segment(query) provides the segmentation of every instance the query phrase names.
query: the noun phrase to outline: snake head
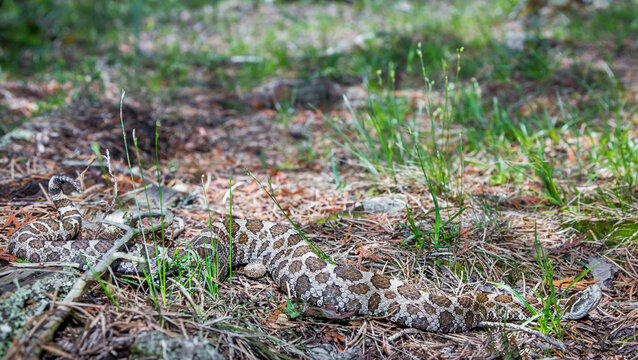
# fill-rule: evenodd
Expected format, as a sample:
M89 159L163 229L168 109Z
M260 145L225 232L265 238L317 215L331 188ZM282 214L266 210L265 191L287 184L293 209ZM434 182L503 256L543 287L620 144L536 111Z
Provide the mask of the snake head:
M60 175L56 175L52 176L49 182L49 192L50 192L54 189L61 189L62 185L66 183L72 185L76 191L81 192L82 192L82 188L80 182L76 180L66 176Z
M595 284L581 292L574 295L567 301L564 311L563 318L569 320L576 320L584 317L599 304L602 296L602 291L598 285Z

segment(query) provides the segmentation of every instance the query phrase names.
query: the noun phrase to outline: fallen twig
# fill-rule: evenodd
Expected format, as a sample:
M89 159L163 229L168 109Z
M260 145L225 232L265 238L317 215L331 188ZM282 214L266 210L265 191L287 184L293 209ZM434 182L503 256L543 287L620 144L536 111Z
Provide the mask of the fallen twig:
M565 344L544 334L539 331L527 328L519 325L508 323L489 322L483 321L478 324L478 327L500 328L504 327L524 332L538 337L555 347L556 347L562 351L566 350Z
M23 351L18 351L14 344L7 355L7 358L21 358L38 359L44 346L51 341L56 331L66 318L73 310L64 304L71 304L82 295L86 289L88 283L96 279L109 268L110 265L116 260L119 249L121 247L137 235L143 232L152 232L158 230L162 225L171 224L174 215L169 210L165 209L164 214L167 218L164 222L144 228L135 228L128 225L111 222L108 223L126 230L125 234L119 238L110 250L104 254L100 260L91 270L87 270L75 283L62 302L58 302L59 306L54 312L46 321L39 330L34 332L32 336L28 336L20 342L25 345ZM136 222L139 217L160 216L160 212L156 210L148 213L136 214L132 218L132 223Z

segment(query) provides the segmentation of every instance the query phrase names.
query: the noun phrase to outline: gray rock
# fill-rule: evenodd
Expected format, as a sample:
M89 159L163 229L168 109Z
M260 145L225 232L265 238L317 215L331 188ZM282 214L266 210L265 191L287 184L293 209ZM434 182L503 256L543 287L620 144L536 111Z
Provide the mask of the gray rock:
M18 128L11 131L0 138L0 147L3 147L11 143L16 140L26 139L30 139L34 137L36 133L31 130Z
M387 213L389 214L398 212L405 209L406 204L405 197L397 195L393 196L382 196L370 199L365 200L362 205L364 211L369 212L376 212Z
M335 346L328 344L323 344L316 346L312 347L308 347L308 355L312 358L316 360L350 360L359 359L360 357L359 351L360 349L352 347L344 350L343 352L339 352Z
M184 338L174 338L157 331L151 331L142 333L136 337L135 343L131 346L131 359L154 358L169 360L187 359L208 360L220 360L225 359L223 355L217 351L216 346L205 338L200 337Z
M601 289L605 290L609 290L613 285L613 280L616 276L619 271L618 267L608 261L602 257L590 257L588 260L588 267L596 266L591 269L591 274L594 279L599 279L598 283Z

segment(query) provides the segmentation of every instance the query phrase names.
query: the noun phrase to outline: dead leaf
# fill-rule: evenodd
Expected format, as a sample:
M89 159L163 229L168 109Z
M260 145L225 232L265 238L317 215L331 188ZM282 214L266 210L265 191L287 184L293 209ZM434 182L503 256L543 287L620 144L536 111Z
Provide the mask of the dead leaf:
M575 283L571 286L571 289L579 290L583 290L589 287L589 286L598 282L598 279L594 280L581 280ZM569 277L559 280L553 281L553 285L556 287L560 289L564 289L568 287L573 281L574 283L574 279Z
M525 207L531 207L541 205L547 205L548 201L545 198L537 196L523 196L521 197L515 197L507 200L507 204L514 207L519 210Z
M306 315L331 319L339 320L343 319L347 319L355 315L356 311L348 312L344 312L342 313L338 312L336 308L327 306L325 307L309 307L303 310L302 314Z
M381 244L374 243L374 244L359 246L354 252L359 255L358 264L360 265L363 259L369 259L373 261L382 261L390 259L387 255L383 254L375 255L377 249L381 247Z
M609 290L613 286L613 282L616 276L620 270L615 265L611 263L606 259L602 257L590 257L588 260L588 267L592 267L591 274L594 279L598 279L601 289L605 290Z

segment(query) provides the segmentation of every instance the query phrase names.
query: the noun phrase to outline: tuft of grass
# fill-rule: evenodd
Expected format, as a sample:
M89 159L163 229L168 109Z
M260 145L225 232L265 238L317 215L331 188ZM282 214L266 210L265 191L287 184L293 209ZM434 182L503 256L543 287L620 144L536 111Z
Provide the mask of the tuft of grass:
M213 220L209 202L208 200L204 178L203 174L201 178L202 189L206 206L208 217L208 228L210 237L212 252L205 251L204 256L202 260L204 265L198 273L201 273L207 290L217 299L219 295L219 279L220 271L219 267L218 248L220 239L215 234L213 228ZM232 216L230 222L232 225Z
M447 208L440 207L435 195L431 193L434 204L434 208L428 211L424 216L434 213L434 223L431 233L423 231L421 229L412 215L408 205L406 203L407 224L399 224L410 230L411 234L400 244L402 245L411 240L414 239L418 250L422 250L427 247L428 251L432 248L448 242L452 239L457 237L457 233L449 233L450 224L458 217L461 215L466 208L464 207L460 209L445 221L443 219L443 210L446 210Z
M530 162L530 166L533 168L536 175L541 181L545 198L555 205L562 206L566 205L566 193L563 187L554 180L554 170L549 163L544 157L544 151L539 141L537 152L528 154L528 158Z
M291 94L288 94L288 90L284 93L280 100L275 103L275 109L277 113L276 120L280 123L286 128L291 124L296 110L295 104L297 92L297 88L293 87Z
M346 120L324 116L325 121L334 131L334 135L330 136L331 141L351 154L359 161L360 165L375 176L388 175L395 177L402 167L416 166L423 169L424 181L437 195L446 192L454 181L451 170L453 161L450 126L454 113L457 88L449 83L447 74L444 78L444 96L439 105L433 106L431 96L434 83L427 77L422 47L419 43L415 51L421 63L421 69L427 94L425 113L423 108L414 111L406 98L397 96L395 92L396 74L393 64L389 64L388 77L390 89L377 91L369 87L368 92L368 105L363 111L355 111L348 98L344 96L344 102L351 116L350 124ZM457 58L455 83L458 83L461 56L463 48L457 50ZM378 85L383 88L382 71L377 71ZM421 120L426 115L430 120L427 126ZM436 120L440 121L440 130L435 125Z
M629 130L618 130L603 137L599 146L592 151L592 157L594 161L613 173L616 187L610 190L616 195L614 200L610 205L626 211L637 197L638 173L638 141L630 135Z
M538 233L535 225L534 240L534 248L536 255L534 259L537 265L541 269L542 275L542 288L545 289L545 296L539 293L535 293L541 303L540 309L536 309L529 304L519 293L504 284L492 282L496 285L508 291L527 307L526 308L534 315L522 325L535 321L537 330L545 334L552 334L561 340L565 335L565 327L561 323L563 313L561 307L564 302L562 297L572 286L583 278L593 267L587 269L576 277L564 290L559 296L554 285L554 265L538 239Z

